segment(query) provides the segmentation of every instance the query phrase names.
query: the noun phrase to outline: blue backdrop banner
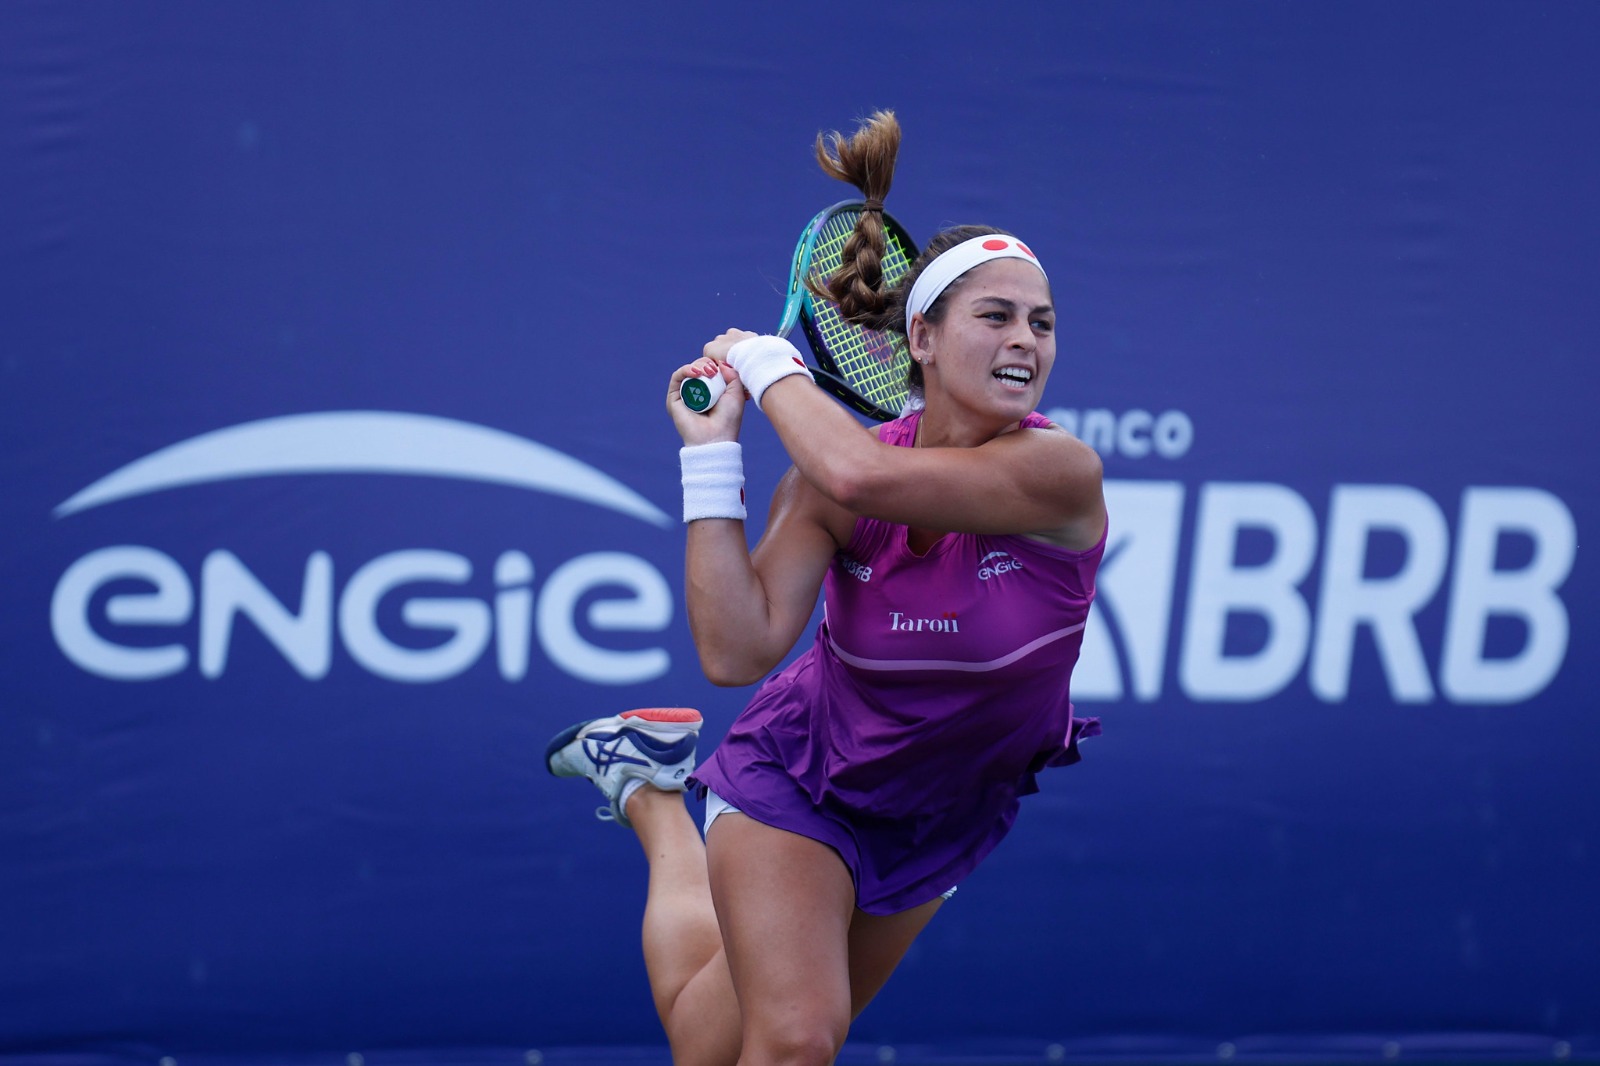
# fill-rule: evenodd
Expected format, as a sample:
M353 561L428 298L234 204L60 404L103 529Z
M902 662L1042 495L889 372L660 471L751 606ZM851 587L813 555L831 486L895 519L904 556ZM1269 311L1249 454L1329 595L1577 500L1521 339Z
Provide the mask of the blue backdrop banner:
M952 222L989 222L1023 235L1051 269L1062 345L1043 409L1103 455L1112 532L1073 698L1105 724L1076 770L1045 775L1009 839L946 906L851 1035L859 1046L1031 1056L1600 1056L1600 807L1594 613L1600 588L1579 547L1600 521L1600 450L1593 445L1600 238L1600 7L1585 3L1094 4L678 5L15 2L0 8L0 529L0 1057L428 1055L663 1047L638 952L645 865L633 840L591 817L598 794L544 773L544 741L567 722L654 703L700 707L714 742L750 695L703 679L684 620L676 436L661 406L669 373L725 327L774 328L794 237L814 211L849 194L810 160L813 136L892 106L906 134L889 208L921 239ZM769 426L746 419L753 538L786 459Z

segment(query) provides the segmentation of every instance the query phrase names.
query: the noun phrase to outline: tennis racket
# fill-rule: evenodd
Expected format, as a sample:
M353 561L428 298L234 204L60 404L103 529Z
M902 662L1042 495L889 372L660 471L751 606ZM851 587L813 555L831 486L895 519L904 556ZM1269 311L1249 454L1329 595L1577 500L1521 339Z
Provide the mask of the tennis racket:
M815 362L809 368L819 385L852 409L880 422L898 418L908 395L906 378L910 355L904 334L874 330L845 322L835 304L812 291L808 278L820 288L842 264L842 251L861 214L863 201L842 201L817 213L802 233L794 251L784 311L775 335L787 338L797 323L802 327ZM891 286L909 270L920 251L897 220L883 214L886 249L881 259L883 286ZM692 410L709 411L721 394L721 376L686 379L679 392Z

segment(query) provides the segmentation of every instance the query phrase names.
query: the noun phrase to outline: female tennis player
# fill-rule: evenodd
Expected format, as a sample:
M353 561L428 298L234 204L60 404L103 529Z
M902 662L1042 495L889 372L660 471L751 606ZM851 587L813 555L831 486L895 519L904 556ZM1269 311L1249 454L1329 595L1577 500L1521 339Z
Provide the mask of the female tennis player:
M651 864L643 944L654 1000L678 1064L831 1063L849 1029L945 899L1006 834L1040 769L1076 762L1078 738L1098 732L1097 723L1074 718L1067 694L1107 530L1099 459L1092 450L1033 411L1057 356L1050 284L1032 252L1009 233L964 226L935 236L898 289L877 292L870 231L830 287L848 318L904 331L910 343L915 410L869 431L814 384L788 341L730 329L672 375L667 404L680 435L687 529L686 598L694 637L706 677L723 686L765 681L711 757L695 769L696 711L652 708L572 726L550 743L551 772L591 778L611 802L605 814L635 829ZM775 490L764 535L752 551L746 544L739 433L745 395L770 420L794 464ZM899 141L898 125L880 114L851 138L818 145L824 165L881 204ZM688 375L722 374L728 393L706 416L687 410L678 391ZM808 623L821 590L826 615L808 652L769 678ZM679 794L688 785L707 790L704 842Z

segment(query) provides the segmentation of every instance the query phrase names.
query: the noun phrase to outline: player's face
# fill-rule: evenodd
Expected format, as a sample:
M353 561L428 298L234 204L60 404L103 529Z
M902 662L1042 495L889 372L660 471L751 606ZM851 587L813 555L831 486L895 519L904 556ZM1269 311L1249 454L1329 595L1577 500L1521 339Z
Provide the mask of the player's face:
M945 318L931 334L928 358L939 387L966 405L1018 420L1036 407L1055 357L1055 317L1048 285L1039 268L1020 259L998 259L973 268L949 292Z

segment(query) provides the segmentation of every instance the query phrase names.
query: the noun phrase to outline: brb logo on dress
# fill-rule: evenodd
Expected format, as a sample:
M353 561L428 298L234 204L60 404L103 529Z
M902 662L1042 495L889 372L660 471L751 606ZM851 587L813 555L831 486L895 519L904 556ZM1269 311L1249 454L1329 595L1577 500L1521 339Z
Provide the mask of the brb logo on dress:
M870 583L872 575L872 568L849 556L841 555L839 560L843 569L857 580L863 583Z
M360 668L380 677L405 683L440 682L464 672L493 649L499 674L509 682L526 678L535 642L556 669L597 684L633 684L664 676L671 664L665 647L602 648L584 633L662 634L672 621L670 586L657 567L632 553L598 550L567 559L551 569L536 593L534 560L520 549L500 552L489 565L495 591L488 597L422 594L424 586L466 586L475 562L456 552L426 548L389 551L355 564L338 590L332 553L318 548L305 557L298 607L282 602L234 551L215 547L190 571L169 553L148 545L118 544L92 550L67 566L54 587L49 617L55 642L67 659L86 672L117 681L150 681L195 668L208 679L226 674L235 630L243 623L252 625L296 672L313 682L328 675L336 640ZM57 520L132 497L212 483L275 475L379 474L424 476L512 486L591 504L665 530L675 525L666 513L615 479L561 452L503 431L435 416L383 411L334 411L265 419L206 433L147 455L95 481L54 509ZM432 646L417 647L392 639L381 620L380 602L398 606L402 625L434 635Z

